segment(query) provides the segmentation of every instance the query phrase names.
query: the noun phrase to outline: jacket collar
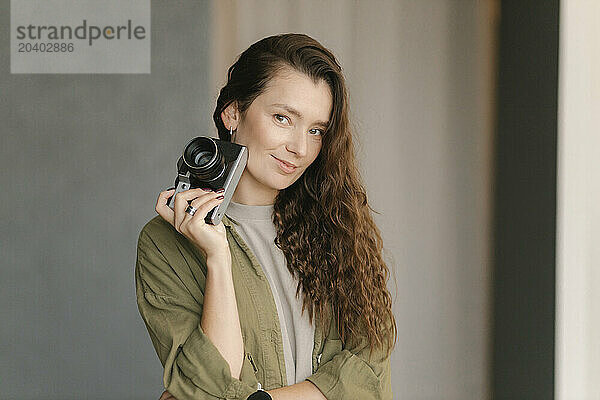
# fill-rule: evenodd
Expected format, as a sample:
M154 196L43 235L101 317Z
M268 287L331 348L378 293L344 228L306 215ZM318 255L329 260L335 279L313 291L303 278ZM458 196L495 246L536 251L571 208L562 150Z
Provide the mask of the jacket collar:
M222 222L224 225L225 226L231 228L232 224L230 219L224 214L222 218Z

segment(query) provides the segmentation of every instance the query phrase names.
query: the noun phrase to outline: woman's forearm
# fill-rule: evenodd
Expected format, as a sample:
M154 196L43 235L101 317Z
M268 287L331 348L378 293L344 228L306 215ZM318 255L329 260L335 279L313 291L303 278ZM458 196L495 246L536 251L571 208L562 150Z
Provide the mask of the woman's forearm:
M268 392L274 400L293 400L297 399L310 400L328 400L312 382L304 380L306 381L276 389L270 390Z
M227 251L222 256L207 258L207 272L202 316L200 324L203 331L208 337L228 363L233 377L239 379L243 360L244 350L231 268L231 254Z

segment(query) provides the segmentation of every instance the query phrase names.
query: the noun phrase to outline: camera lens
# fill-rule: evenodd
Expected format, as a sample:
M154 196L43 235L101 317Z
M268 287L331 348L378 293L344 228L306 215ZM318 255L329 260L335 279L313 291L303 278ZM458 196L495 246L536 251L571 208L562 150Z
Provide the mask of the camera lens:
M197 179L204 181L210 181L218 179L225 172L225 158L219 150L216 141L209 137L198 137L189 142L183 153L183 160L190 170L191 174Z
M194 155L194 163L199 166L207 166L212 158L212 154L210 152L206 151L201 151L196 155Z

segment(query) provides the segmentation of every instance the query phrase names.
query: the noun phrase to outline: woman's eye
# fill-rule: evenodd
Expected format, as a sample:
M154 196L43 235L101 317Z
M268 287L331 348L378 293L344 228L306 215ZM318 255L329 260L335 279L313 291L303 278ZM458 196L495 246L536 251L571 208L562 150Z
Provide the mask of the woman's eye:
M278 122L283 123L289 123L289 119L285 116L279 114L275 114L274 117Z
M311 129L309 132L314 135L322 135L323 133L324 132L320 129L318 129L314 128L316 129Z

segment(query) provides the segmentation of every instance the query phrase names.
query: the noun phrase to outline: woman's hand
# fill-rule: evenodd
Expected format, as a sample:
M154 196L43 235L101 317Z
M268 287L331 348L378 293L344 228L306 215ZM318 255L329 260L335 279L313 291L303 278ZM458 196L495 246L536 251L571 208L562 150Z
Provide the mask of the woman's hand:
M172 225L178 232L182 234L198 247L204 254L207 259L229 253L229 249L226 234L226 230L222 222L215 226L206 223L205 218L208 212L223 201L223 197L221 192L207 191L203 189L190 189L176 194L174 200L174 211L167 204L168 199L174 192L174 188L160 193L158 197L155 209L157 213ZM193 216L185 212L189 204L197 210Z
M167 391L165 390L162 394L159 400L177 400L174 396Z

